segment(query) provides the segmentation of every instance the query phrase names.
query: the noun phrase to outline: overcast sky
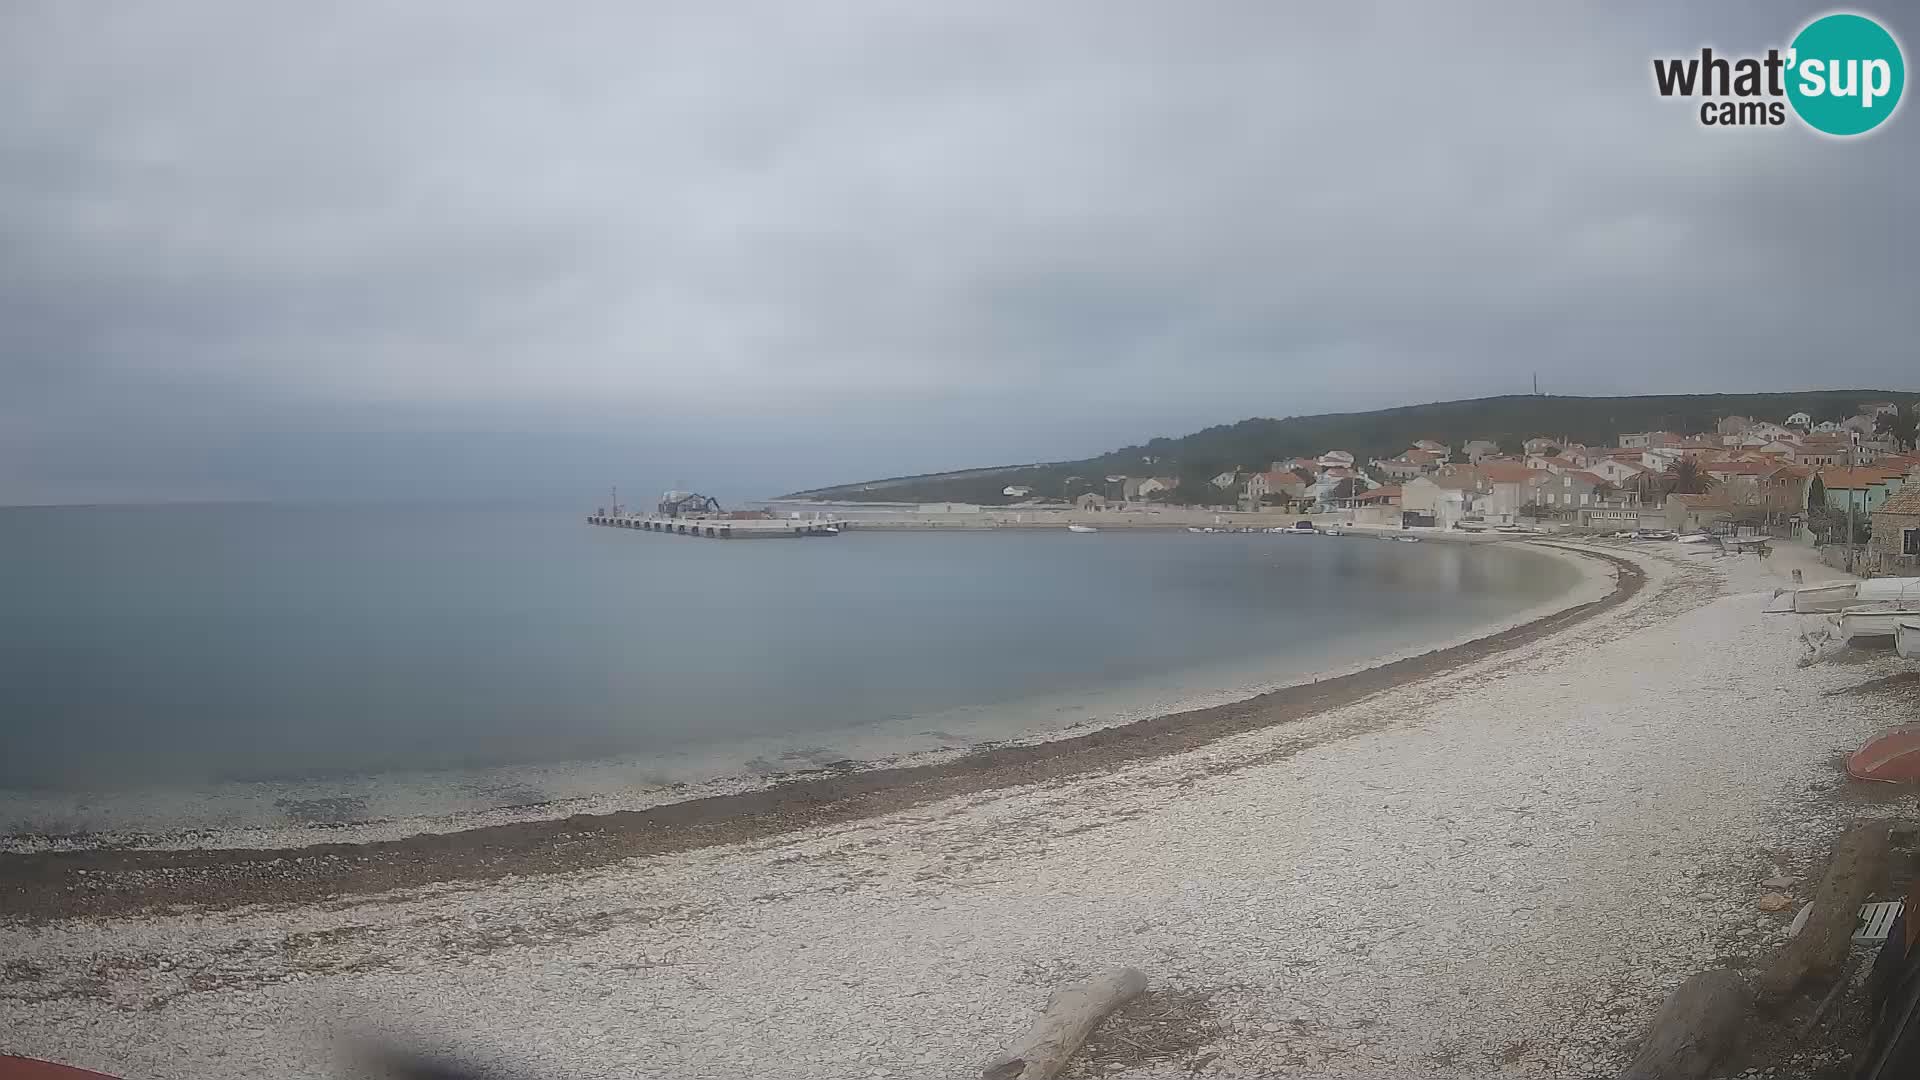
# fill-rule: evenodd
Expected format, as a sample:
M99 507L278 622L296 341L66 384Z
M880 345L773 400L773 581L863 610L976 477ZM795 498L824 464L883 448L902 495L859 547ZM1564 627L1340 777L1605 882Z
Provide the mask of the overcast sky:
M1797 127L1715 131L1652 91L1651 57L1782 45L1819 5L1511 5L1228 3L1114 2L789 3L85 3L13 0L0 6L0 502L598 493L605 485L713 487L736 498L901 472L1078 456L1218 422L1524 391L1535 370L1548 391L1592 394L1920 385L1920 171L1912 106L1868 139L1827 141Z

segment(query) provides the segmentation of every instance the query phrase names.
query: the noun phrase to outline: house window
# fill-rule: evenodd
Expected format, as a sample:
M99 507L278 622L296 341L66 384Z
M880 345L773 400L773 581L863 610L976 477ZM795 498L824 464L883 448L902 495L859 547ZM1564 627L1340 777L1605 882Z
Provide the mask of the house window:
M1902 531L1902 554L1912 556L1920 555L1920 528L1907 528Z

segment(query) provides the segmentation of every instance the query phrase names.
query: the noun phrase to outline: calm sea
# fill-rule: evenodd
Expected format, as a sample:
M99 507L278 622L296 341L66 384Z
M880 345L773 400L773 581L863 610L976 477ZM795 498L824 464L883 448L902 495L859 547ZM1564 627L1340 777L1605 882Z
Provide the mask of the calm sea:
M0 797L0 829L126 827L153 791L230 793L225 808L184 813L197 824L352 818L412 809L472 809L584 792L558 777L588 775L601 784L660 782L968 743L1152 710L1228 684L1280 679L1447 637L1539 604L1573 585L1575 573L1557 560L1521 550L1341 538L1137 532L850 533L831 539L724 543L589 527L565 509L198 506L0 510ZM408 783L445 790L417 806L380 797Z

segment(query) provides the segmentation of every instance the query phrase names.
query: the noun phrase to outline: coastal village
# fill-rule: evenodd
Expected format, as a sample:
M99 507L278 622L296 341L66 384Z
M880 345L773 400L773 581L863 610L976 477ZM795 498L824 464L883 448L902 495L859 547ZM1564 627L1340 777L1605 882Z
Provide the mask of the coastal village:
M1804 411L1776 418L1724 415L1711 432L1622 431L1610 446L1590 446L1550 433L1519 439L1419 440L1392 457L1362 460L1343 448L1219 472L1196 494L1175 474L1068 477L1067 486L1088 488L1069 499L1040 498L1030 486L1008 485L1003 505L925 504L914 508L921 519L1069 511L1143 523L1178 511L1311 515L1333 525L1470 531L1523 527L1560 531L1741 532L1834 547L1845 568L1873 573L1913 567L1920 555L1920 458L1913 427L1913 407L1889 401L1866 401L1850 417L1816 422Z

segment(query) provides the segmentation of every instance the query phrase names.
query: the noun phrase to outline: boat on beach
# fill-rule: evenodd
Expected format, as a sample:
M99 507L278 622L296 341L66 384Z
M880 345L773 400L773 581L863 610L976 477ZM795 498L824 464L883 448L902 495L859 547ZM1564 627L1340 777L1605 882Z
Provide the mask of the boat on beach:
M1842 610L1838 616L1841 637L1850 640L1861 637L1894 637L1901 621L1920 620L1920 606L1887 601L1850 606Z
M1895 648L1897 655L1906 659L1920 660L1920 616L1896 619Z
M1890 577L1852 581L1823 582L1775 591L1775 604L1767 610L1779 613L1818 614L1838 613L1848 608L1862 605L1888 603L1920 609L1920 577Z
M1920 608L1920 577L1884 577L1867 579L1857 583L1856 596L1862 602L1892 602Z
M1784 610L1804 614L1837 612L1856 602L1857 582L1848 581L1817 584L1790 590L1791 601Z

